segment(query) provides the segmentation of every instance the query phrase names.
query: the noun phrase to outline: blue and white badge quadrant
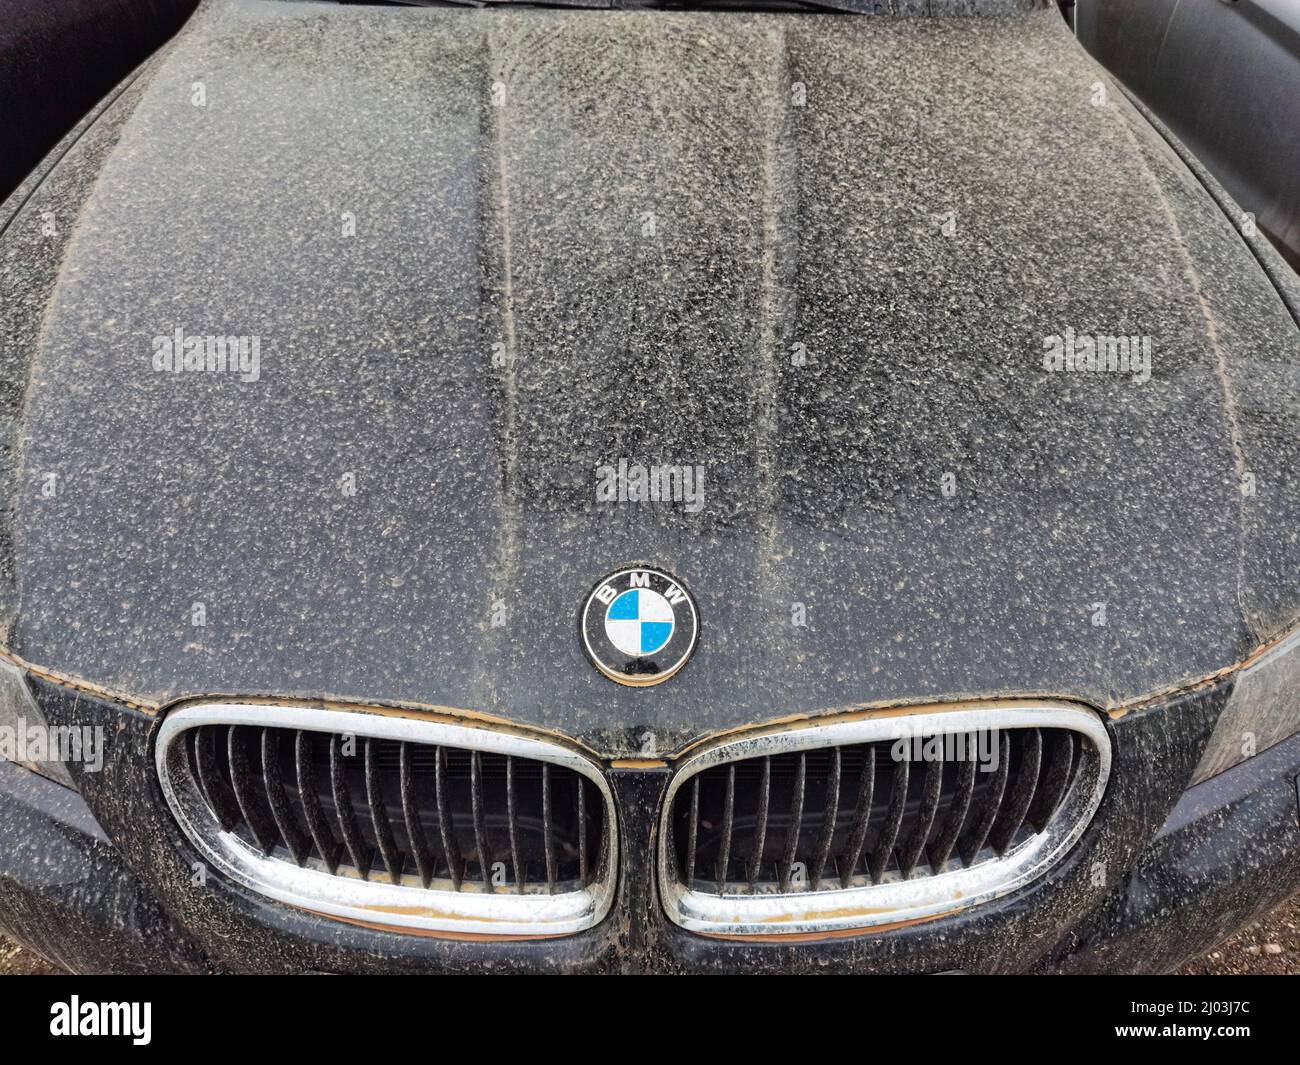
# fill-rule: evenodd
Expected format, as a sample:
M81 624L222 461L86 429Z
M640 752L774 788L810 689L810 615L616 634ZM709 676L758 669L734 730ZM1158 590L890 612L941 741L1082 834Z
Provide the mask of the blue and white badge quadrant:
M670 641L674 627L674 609L663 596L650 589L639 588L624 591L608 607L605 619L605 630L609 639L619 651L630 656L642 656L656 653Z

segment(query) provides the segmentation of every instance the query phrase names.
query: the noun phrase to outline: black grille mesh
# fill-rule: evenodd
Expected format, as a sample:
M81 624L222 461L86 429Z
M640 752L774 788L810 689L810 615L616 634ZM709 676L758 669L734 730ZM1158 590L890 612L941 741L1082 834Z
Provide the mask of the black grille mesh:
M469 884L491 890L523 892L573 890L590 886L603 861L606 810L597 785L573 769L537 760L443 746L276 727L219 724L195 726L184 733L189 766L208 805L220 825L263 853L300 864L317 863L333 874L386 878L395 884L414 877L427 888L438 880L459 891Z
M957 758L950 738L946 761L921 754L940 750L942 737L923 737L907 746L907 758L894 759L894 740L763 756L712 766L685 782L674 797L670 831L677 878L692 890L727 893L809 886L814 890L878 884L887 878L931 875L999 857L1048 826L1078 772L1081 735L1067 728L1025 728L962 736ZM987 772L969 752L992 749L996 745L998 765Z

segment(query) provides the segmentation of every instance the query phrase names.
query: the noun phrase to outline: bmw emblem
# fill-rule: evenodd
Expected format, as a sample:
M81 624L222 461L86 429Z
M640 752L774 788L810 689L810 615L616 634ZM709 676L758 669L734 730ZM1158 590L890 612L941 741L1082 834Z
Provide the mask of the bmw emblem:
M582 630L585 648L596 667L609 678L628 686L650 686L665 681L679 671L693 653L700 627L695 602L681 583L662 571L645 568L628 568L604 578L587 597L582 616Z

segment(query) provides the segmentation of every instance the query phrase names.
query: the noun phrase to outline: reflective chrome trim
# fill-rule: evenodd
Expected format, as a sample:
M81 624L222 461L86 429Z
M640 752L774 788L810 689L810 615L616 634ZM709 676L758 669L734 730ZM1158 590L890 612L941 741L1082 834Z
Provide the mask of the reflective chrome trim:
M1110 772L1111 756L1109 736L1097 712L1069 703L1036 701L926 706L857 714L836 720L808 720L795 725L734 736L709 745L684 758L668 787L660 823L658 873L661 894L669 919L690 931L731 936L802 934L870 928L932 918L974 906L1011 893L1042 875L1074 845L1090 822L1101 801ZM917 736L1032 727L1065 728L1081 733L1089 742L1080 744L1082 763L1048 828L1001 857L939 874L904 880L892 873L878 886L721 894L688 889L677 879L669 829L675 794L686 781L711 766L755 757Z
M599 924L612 906L616 881L617 829L612 795L600 769L582 755L557 743L515 733L386 713L260 703L210 703L185 706L171 712L163 722L156 740L155 763L164 795L186 835L220 872L246 887L294 907L349 920L403 929L508 937L568 935ZM481 885L465 883L461 890L376 880L330 874L321 864L300 867L288 861L262 855L234 834L222 830L190 773L184 744L175 742L188 728L208 724L261 725L450 746L533 759L570 768L595 783L605 803L606 834L602 866L588 888L547 895L543 889L522 894L485 891Z

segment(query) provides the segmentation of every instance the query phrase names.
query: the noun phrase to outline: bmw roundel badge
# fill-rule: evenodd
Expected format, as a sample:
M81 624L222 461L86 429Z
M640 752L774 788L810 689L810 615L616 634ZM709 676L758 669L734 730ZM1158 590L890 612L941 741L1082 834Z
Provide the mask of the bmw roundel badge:
M601 580L587 598L582 615L582 630L585 649L597 668L611 679L628 686L648 686L664 682L682 668L695 648L700 625L694 600L681 583L662 571L640 567L621 570Z

